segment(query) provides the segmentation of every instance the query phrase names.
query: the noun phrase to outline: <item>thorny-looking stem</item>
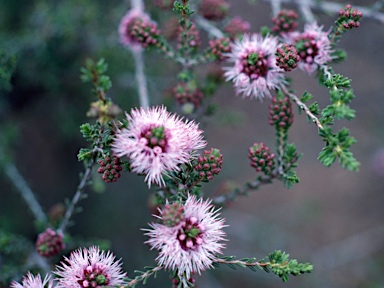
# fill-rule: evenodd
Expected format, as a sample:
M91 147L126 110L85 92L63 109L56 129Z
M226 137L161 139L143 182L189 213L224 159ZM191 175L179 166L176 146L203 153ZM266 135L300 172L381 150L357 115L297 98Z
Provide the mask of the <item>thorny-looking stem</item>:
M65 230L66 229L70 219L74 212L77 204L81 198L82 195L89 179L90 179L93 166L96 160L96 157L97 153L94 153L94 155L92 159L88 165L78 186L74 196L72 200L67 209L60 226L57 231L60 233L64 234Z
M273 266L281 266L281 264L272 264L269 262L267 262L263 263L258 261L250 262L243 261L239 260L230 260L220 259L216 259L215 263L216 262L222 264L238 264L246 266L257 266L262 267Z
M126 286L121 286L124 287L134 287L138 283L144 280L153 274L154 274L163 269L163 267L159 266L158 266L154 268L147 271L148 272L143 273L140 275L135 277L135 278L128 282Z
M319 129L323 130L324 128L323 126L319 120L309 109L296 95L288 91L286 87L283 87L283 92L290 97L290 99L296 103L300 109L304 110L308 117L316 124Z
M314 1L308 0L306 3L307 7L311 9L320 11L326 13L338 13L341 9L345 8L345 5L333 2L327 1ZM381 1L377 1L378 5L373 5L371 9L366 7L353 5L353 7L357 9L362 12L365 18L369 18L374 20L384 25L384 13L379 12L382 6ZM280 0L282 3L293 4L297 6L301 6L304 0ZM262 0L265 2L270 2L274 0Z

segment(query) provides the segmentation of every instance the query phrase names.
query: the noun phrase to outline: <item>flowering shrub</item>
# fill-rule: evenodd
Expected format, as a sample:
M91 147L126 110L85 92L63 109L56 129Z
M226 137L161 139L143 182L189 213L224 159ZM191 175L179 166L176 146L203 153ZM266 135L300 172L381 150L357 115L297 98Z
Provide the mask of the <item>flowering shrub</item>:
M294 106L314 124L325 145L319 154L318 161L329 167L337 160L343 168L356 172L360 165L349 149L356 141L345 127L334 132L334 121L343 119L352 120L356 112L348 106L354 97L350 79L334 72L331 64L345 59L337 46L344 32L360 26L361 12L349 5L339 11L335 27L327 29L315 22L305 24L303 32L299 29L298 14L291 10L281 10L272 20L274 26L251 31L249 24L239 17L229 18L229 4L225 1L193 1L183 0L173 2L173 12L178 18L177 36L167 39L155 21L138 5L130 9L121 20L118 30L121 44L134 54L139 67L136 72L141 108L121 107L108 96L113 83L106 73L108 66L104 60L87 60L81 71L81 81L92 83L94 96L87 114L93 120L80 126L81 134L91 144L79 150L78 159L86 165L79 186L58 221L45 221L42 225L46 229L38 237L36 245L40 261L57 265L42 281L40 274L33 275L29 271L20 284L14 278L11 287L134 287L162 270L169 272L173 287L194 287L197 275L221 265L272 272L286 282L290 277L312 272L314 268L311 263L300 263L284 252L276 250L260 260L253 257L240 259L225 255L226 242L231 241L224 230L231 223L217 211L235 199L274 181L281 181L288 189L300 181L295 169L301 156L293 143L288 143L288 134L293 124ZM65 242L70 241L67 228L92 176L101 178L106 183L117 182L125 172L131 172L143 177L155 200L155 221L142 228L148 247L157 251L156 266L134 273L124 273L121 261L111 253L93 244L67 252ZM269 123L276 132L276 144L274 148L267 147L259 138L248 150L249 165L254 168L256 180L226 192L218 197L206 197L203 185L220 173L225 157L218 148L202 151L209 143L204 138L202 119L215 113L212 96L226 80L226 89L233 89L234 94L243 96L238 101L269 102ZM145 48L155 50L181 67L176 79L178 84L170 90L172 104L151 106L139 60ZM330 103L322 110L310 92L306 92L299 96L293 90L289 73L297 68L314 77L329 91ZM164 10L171 9L170 1L154 1L155 6ZM200 75L198 67L211 62L213 68ZM45 259L61 253L64 261ZM8 69L5 80L9 81L13 69ZM208 31L208 42L201 36ZM98 163L97 174L91 173ZM178 113L170 112L172 106ZM126 110L125 117L120 114Z

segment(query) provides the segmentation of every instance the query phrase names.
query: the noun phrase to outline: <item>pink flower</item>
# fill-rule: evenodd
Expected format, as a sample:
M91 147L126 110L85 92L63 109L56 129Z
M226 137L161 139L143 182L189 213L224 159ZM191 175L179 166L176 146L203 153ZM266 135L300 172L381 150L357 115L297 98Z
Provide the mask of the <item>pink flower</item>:
M79 249L74 251L70 254L69 258L65 257L65 262L61 262L61 266L57 266L55 273L62 278L58 278L58 288L95 287L110 287L116 285L123 285L126 274L121 271L121 265L120 261L115 261L115 256L109 252L100 251L98 247L94 246L87 249Z
M328 38L330 31L326 32L321 30L324 28L315 22L312 24L306 24L303 33L296 32L288 33L285 37L287 42L294 45L301 59L298 64L298 67L302 70L310 74L317 70L319 66L323 66L328 62L332 60L331 53L333 52L329 38Z
M10 287L13 288L50 288L54 287L53 282L47 274L43 281L39 273L36 277L29 272L28 272L26 276L25 276L22 281L22 285L14 281L11 285Z
M232 44L232 52L225 55L229 57L228 61L233 62L234 66L224 68L226 69L225 76L227 81L232 80L237 94L241 94L245 97L262 99L265 97L271 97L270 89L277 89L285 85L283 70L276 65L276 58L275 53L278 46L278 41L277 37L267 36L264 38L258 34L254 34L250 35L246 34L239 40Z
M204 270L212 267L212 263L216 261L216 254L219 254L224 246L221 241L225 240L225 233L222 229L226 226L223 219L218 218L218 213L214 210L214 206L209 201L197 200L195 196L189 196L183 206L184 214L181 221L177 221L175 226L171 227L157 223L153 223L149 224L152 229L143 229L150 238L145 243L149 244L152 248L159 250L159 254L156 260L159 266L163 266L165 269L176 270L181 281L185 282L190 278L193 273L200 273ZM158 217L164 220L165 215L164 211L160 211L162 215Z
M120 42L124 45L136 50L141 49L142 45L142 44L135 39L136 38L131 35L131 29L134 25L136 21L138 19L145 22L149 22L151 21L149 16L145 13L138 9L131 9L125 14L121 20L118 30L120 38Z
M114 141L112 150L119 157L126 155L130 158L130 166L133 172L146 175L145 180L150 188L151 183L155 183L161 186L165 185L162 174L166 174L169 171L178 171L180 164L186 163L197 156L194 151L206 147L206 142L202 138L202 131L198 129L198 125L193 121L185 122L176 115L168 112L164 106L158 106L149 108L132 109L131 115L126 114L129 123L127 129L123 129L117 133Z

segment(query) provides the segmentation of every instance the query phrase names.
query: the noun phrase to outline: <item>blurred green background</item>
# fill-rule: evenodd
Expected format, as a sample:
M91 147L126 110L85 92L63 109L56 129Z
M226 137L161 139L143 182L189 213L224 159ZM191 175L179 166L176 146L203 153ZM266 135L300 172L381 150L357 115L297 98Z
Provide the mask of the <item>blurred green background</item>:
M323 145L314 126L307 123L305 117L296 113L290 139L304 155L297 170L301 183L287 191L280 182L267 186L234 203L223 212L229 226L226 230L230 240L224 253L229 256L262 258L275 249L283 249L301 262L312 262L316 267L312 274L292 278L286 284L273 275L247 270L234 271L227 267L207 272L197 279L198 287L364 287L372 288L384 287L384 209L384 164L378 162L378 154L384 147L383 119L384 97L384 25L365 18L360 28L345 34L339 45L348 52L347 61L334 66L335 71L351 78L356 97L352 104L358 117L350 122L341 122L338 126L347 125L358 140L352 151L361 163L360 173L345 172L338 164L327 169L315 160ZM11 80L12 89L0 91L0 145L5 159L15 164L36 195L44 210L48 211L66 198L70 199L76 189L83 166L76 158L79 149L87 145L79 133L79 126L88 121L85 115L93 98L90 85L81 83L79 70L89 56L94 59L103 57L109 65L108 73L114 85L108 95L125 110L139 105L135 85L133 58L128 50L119 44L117 29L120 19L130 7L129 1L79 0L55 1L29 0L0 0L0 50L16 56L17 65ZM73 218L75 225L68 230L75 239L83 239L90 243L104 239L109 241L110 248L124 263L124 268L131 277L135 269L154 264L156 253L143 244L145 238L142 231L152 219L147 204L150 193L142 177L127 173L116 183L103 186L99 175L95 173L95 186L99 192L88 189L89 197L79 204L84 210ZM236 97L230 83L217 90L214 100L219 106L218 112L203 124L208 147L218 147L224 155L223 172L204 188L208 196L213 193L229 178L239 185L254 178L255 174L248 164L247 148L255 142L262 142L274 147L274 130L267 124L268 101L262 103ZM37 237L33 217L14 185L0 167L0 232L17 235L33 243ZM162 104L164 91L175 83L174 72L177 67L154 52L145 51L146 72L152 104ZM230 16L239 15L251 23L252 31L258 31L262 25L272 25L270 4L231 0ZM293 71L294 87L299 95L306 90L314 94L322 108L328 103L328 92L312 78L299 71ZM162 28L170 12L161 12L152 7L152 1L145 1L146 7ZM161 273L157 279L150 279L145 287L171 287L167 273ZM319 22L327 28L333 23L335 16L316 13ZM6 276L4 258L0 254L0 280ZM376 1L355 1L351 4L370 5Z

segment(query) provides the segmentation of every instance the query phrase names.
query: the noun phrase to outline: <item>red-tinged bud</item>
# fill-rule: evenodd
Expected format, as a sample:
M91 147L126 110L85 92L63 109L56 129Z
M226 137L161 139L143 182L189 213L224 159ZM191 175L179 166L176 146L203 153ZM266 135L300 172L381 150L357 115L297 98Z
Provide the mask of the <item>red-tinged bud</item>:
M274 25L272 28L272 33L273 31L276 35L277 34L285 33L294 31L298 26L298 15L295 11L291 10L281 10L278 14L277 16L272 19Z
M41 255L45 257L51 257L56 255L62 250L66 247L63 241L63 235L57 232L50 228L47 228L45 231L39 234L36 243L36 251Z
M202 180L212 180L214 176L220 173L223 161L222 159L223 157L219 150L214 148L209 149L211 150L205 150L202 155L199 156L197 160L199 164L194 167L194 168L198 173L199 171L199 175Z
M284 97L283 99L279 99L273 96L272 101L272 102L269 107L269 124L273 126L275 126L276 129L283 128L287 129L292 125L293 121L293 114L291 104L288 97Z
M265 146L264 143L254 143L249 149L249 154L248 156L251 161L250 165L255 168L256 172L263 172L267 175L271 175L275 167L274 159L275 155L271 153L269 147Z
M102 178L106 183L115 182L116 182L119 177L120 179L120 173L119 173L122 169L121 163L119 158L115 156L109 157L111 156L107 156L97 161L100 166L97 170L98 174L102 174Z

